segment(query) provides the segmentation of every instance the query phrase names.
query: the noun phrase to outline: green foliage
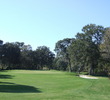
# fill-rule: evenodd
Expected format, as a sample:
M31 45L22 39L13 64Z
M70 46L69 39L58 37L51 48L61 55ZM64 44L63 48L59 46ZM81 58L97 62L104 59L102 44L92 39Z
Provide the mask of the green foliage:
M69 55L68 50L68 48L71 44L73 40L74 39L67 38L62 40L61 40L57 42L55 47L55 51L57 54L57 59L59 59L57 63L56 65L58 66L56 67L61 66L61 63L62 63L62 66L67 67L68 67L70 73L71 71L71 67ZM64 70L65 68L60 67L61 70ZM60 63L58 64L59 61Z
M48 69L52 69L52 66L54 58L55 55L50 51L48 47L44 46L39 46L41 47L38 47L34 53L34 62L37 61L37 67L38 65L39 69L43 69L44 66L50 68Z
M0 68L3 69L31 69L42 70L43 68L50 69L54 69L66 71L67 69L70 73L72 71L80 73L80 72L85 71L92 75L101 73L102 76L102 74L106 74L106 75L110 73L110 28L104 28L103 26L92 24L88 24L82 28L82 33L77 33L75 38L67 38L60 40L55 44L55 47L56 57L53 52L50 51L48 47L44 46L39 46L36 50L32 50L32 49L31 45L25 45L24 42L20 42L6 43L4 45L2 40L0 40Z
M13 68L13 66L17 66L19 64L20 60L19 61L20 57L20 50L18 46L16 44L12 43L5 43L7 44L3 44L1 48L1 56L2 54L1 59L2 65L3 63L6 67L7 65L9 69Z
M89 25L84 26L82 30L83 33L77 33L76 38L74 39L67 39L61 40L56 43L56 47L55 50L59 59L66 59L68 61L68 65L71 71L82 72L80 71L85 71L85 70L89 72L89 74L95 74L95 71L98 67L99 60L101 56L100 51L100 45L101 45L103 41L103 37L105 32L105 28L101 26L93 24L89 24Z
M105 74L109 74L110 72L110 28L106 28L106 31L103 38L103 42L100 44L100 48L101 58L99 61L99 68L101 71L107 73Z
M7 69L5 68L10 69L43 69L43 67L48 67L48 69L52 69L53 62L54 58L55 55L50 51L48 47L44 46L42 46L38 47L35 51L33 51L31 45L26 45L22 42L8 43L2 44L2 40L1 42L0 49L0 66L1 66L0 68L3 69Z
M62 58L58 58L58 57L54 59L54 64L53 62L54 67L52 67L56 70L61 70L66 71L68 66L68 62L66 61L64 61L66 60Z

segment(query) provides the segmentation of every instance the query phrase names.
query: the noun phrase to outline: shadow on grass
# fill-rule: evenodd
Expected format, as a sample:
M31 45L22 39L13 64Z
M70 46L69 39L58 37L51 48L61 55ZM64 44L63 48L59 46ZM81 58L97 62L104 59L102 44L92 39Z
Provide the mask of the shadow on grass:
M0 92L13 93L41 93L41 91L39 89L32 86L22 85L12 83L8 82L0 82Z
M0 79L11 79L15 76L10 75L6 75L0 74Z
M16 83L6 82L0 82L0 86L2 84L14 84Z
M0 70L0 72L8 72L8 70Z

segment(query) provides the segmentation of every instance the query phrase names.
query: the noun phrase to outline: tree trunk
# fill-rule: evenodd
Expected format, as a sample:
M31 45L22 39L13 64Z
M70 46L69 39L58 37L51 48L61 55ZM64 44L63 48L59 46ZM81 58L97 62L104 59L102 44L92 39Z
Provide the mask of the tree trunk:
M89 75L93 75L94 74L94 70L92 65L91 63L89 71Z
M69 66L69 72L71 72L71 66Z
M68 61L68 66L69 72L73 71L71 69L71 64L69 58Z
M69 72L72 72L70 60L68 57L68 62Z

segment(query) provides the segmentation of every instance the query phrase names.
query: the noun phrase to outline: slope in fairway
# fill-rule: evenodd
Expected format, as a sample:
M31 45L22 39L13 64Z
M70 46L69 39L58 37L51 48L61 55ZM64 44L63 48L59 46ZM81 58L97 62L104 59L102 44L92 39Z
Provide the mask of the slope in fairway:
M110 94L109 96L110 90L110 80L106 78L100 78L97 80L91 79L93 80L87 79L83 79L72 74L66 73L67 72L53 71L39 71L21 70L10 70L12 71L8 71L0 72L0 100L40 100L109 100L110 98Z

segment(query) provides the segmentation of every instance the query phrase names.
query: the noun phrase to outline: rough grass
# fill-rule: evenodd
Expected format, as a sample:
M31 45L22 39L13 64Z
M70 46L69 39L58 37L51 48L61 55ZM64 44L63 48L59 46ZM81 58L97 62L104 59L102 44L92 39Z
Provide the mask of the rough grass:
M96 80L92 79L84 79L74 75L74 73L69 73L57 71L39 71L21 70L11 70L13 71L8 71L0 72L0 100L110 100L110 80L107 78L100 78Z

